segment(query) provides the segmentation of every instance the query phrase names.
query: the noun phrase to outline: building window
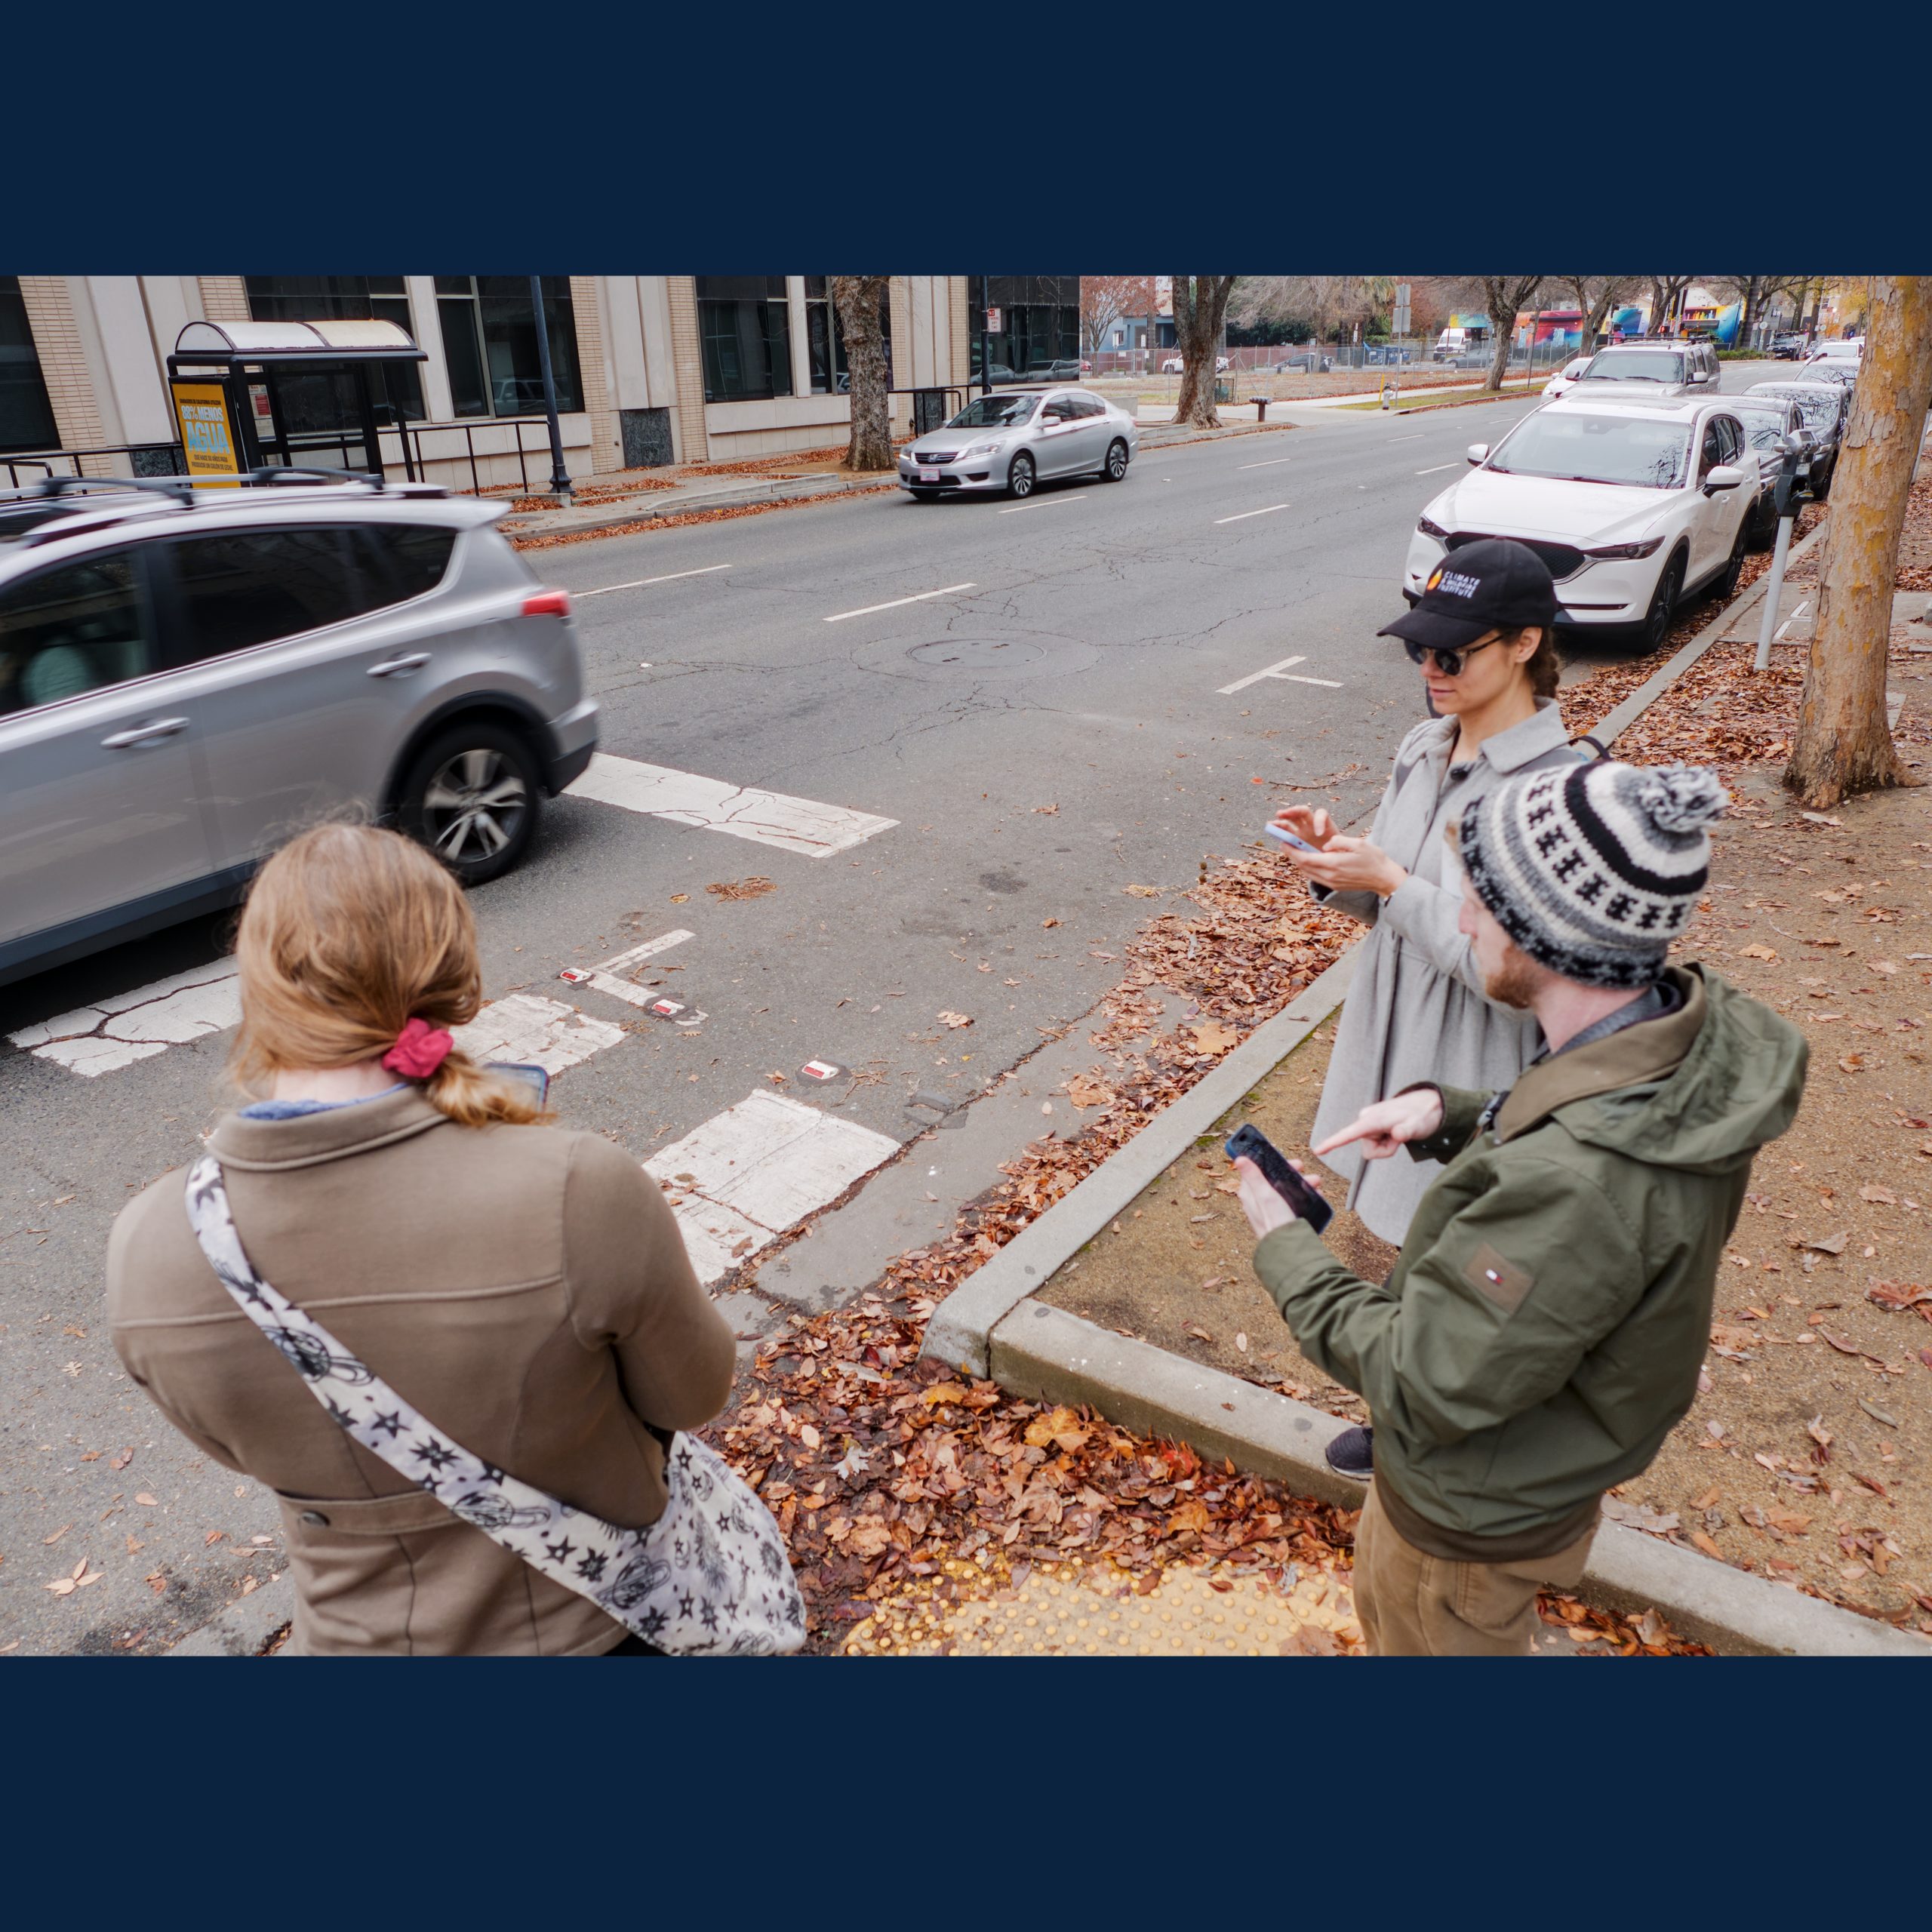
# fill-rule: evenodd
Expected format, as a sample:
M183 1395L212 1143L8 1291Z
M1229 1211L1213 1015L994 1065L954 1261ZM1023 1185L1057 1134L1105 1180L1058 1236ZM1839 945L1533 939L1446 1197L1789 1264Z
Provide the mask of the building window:
M792 394L789 310L784 275L768 276L697 277L696 286L706 402L767 398Z
M0 277L0 450L49 450L58 446L59 438L17 277Z
M245 280L251 318L258 321L382 319L395 323L414 341L414 334L404 278L398 276L248 276ZM419 422L426 417L419 364L401 364L371 368L371 395L377 424L393 426L399 413L405 420ZM334 429L359 426L352 414L343 417L318 398L325 419L303 426ZM285 400L285 409L301 413L300 404ZM285 396L291 392L285 378Z
M804 277L806 316L811 394L832 394L835 387L836 327L827 276Z
M1054 363L1078 358L1080 353L1078 276L998 276L971 278L969 282L969 322L974 374L979 375L980 344L986 340L994 380L1044 374ZM986 302L998 312L999 326L989 334L985 330Z
M546 407L534 315L528 277L438 276L435 278L439 319L457 417L511 417L540 413ZM543 305L559 412L576 412L584 408L573 308L568 277L543 277L542 281Z

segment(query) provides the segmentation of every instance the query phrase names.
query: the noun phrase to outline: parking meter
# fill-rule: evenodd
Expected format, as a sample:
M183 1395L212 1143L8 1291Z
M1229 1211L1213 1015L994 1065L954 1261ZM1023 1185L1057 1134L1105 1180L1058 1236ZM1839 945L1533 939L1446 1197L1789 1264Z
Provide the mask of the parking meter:
M1774 501L1779 519L1795 516L1803 503L1810 500L1810 446L1809 438L1785 438L1784 451L1774 490Z
M1777 517L1777 533L1765 597L1764 612L1753 669L1762 671L1769 666L1783 579L1797 513L1804 502L1811 500L1809 488L1812 439L1803 432L1785 437L1779 474L1774 484L1774 500Z

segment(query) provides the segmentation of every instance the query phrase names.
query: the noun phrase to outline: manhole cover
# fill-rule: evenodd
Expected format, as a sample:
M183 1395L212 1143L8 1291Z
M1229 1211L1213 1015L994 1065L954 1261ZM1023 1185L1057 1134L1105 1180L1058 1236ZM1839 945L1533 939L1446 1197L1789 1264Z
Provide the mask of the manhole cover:
M1022 638L987 639L943 639L912 647L906 654L912 660L924 666L977 674L1009 669L1041 661L1046 654L1039 645Z

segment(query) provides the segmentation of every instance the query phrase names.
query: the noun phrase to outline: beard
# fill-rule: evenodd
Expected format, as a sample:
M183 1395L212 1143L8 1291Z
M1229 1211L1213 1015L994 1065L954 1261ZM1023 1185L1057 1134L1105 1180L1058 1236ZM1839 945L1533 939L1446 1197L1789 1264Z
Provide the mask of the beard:
M1546 971L1513 944L1509 944L1494 973L1484 975L1484 988L1486 995L1494 1002L1517 1010L1527 1011L1546 975Z

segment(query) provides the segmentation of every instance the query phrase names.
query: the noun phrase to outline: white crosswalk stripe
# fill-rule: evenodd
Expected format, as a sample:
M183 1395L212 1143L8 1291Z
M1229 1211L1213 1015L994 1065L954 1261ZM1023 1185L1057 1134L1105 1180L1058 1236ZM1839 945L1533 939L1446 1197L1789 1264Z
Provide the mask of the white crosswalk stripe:
M485 1005L472 1023L456 1029L453 1036L459 1047L477 1062L500 1061L539 1065L554 1075L625 1038L622 1026L591 1017L556 1001L520 992Z
M233 1027L242 1017L235 964L225 959L176 974L122 995L98 1001L8 1035L11 1044L87 1078L94 1078L165 1051L168 1047Z
M895 1154L900 1143L889 1137L777 1094L758 1090L647 1160L645 1170L665 1186L698 1278L708 1286Z
M709 777L600 752L568 789L570 795L666 819L672 823L724 832L809 857L823 857L851 848L896 825L895 820L755 788L737 786Z

